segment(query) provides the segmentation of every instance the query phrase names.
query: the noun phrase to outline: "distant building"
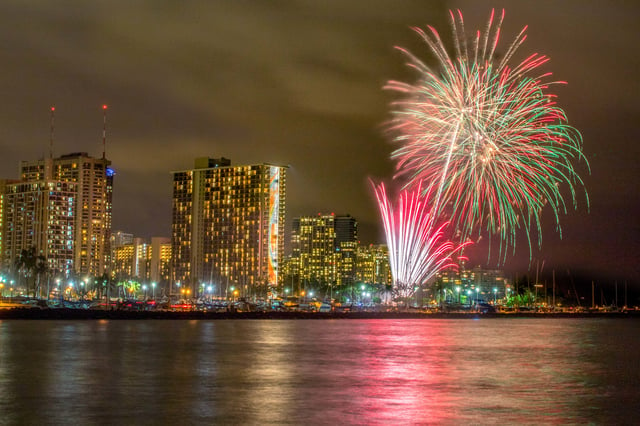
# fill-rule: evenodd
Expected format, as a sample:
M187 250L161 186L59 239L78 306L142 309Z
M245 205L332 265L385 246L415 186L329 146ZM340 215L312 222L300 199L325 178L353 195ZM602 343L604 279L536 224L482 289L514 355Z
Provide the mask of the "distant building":
M168 292L168 285L170 278L171 243L169 238L153 237L150 244L146 242L141 238L128 238L129 234L118 232L114 234L113 240L111 276L117 281L133 279L143 284L157 283L158 289L165 288ZM127 237L116 243L122 236Z
M336 284L337 276L337 266L336 239L334 221L334 215L322 215L316 216L305 216L293 219L292 238L292 262L297 263L297 269L300 275L298 280L302 283L327 284Z
M358 224L355 218L350 215L335 215L334 218L334 225L335 233L336 247L339 247L341 243L349 243L358 242Z
M392 278L388 255L388 250L386 245L371 245L365 246L358 246L356 257L355 278L357 282L375 285L390 285L392 282Z
M267 286L279 285L279 269L283 259L286 182L286 167L267 164L232 166L229 159L197 158L193 169L172 172L173 177L172 254L172 279L174 283L189 287L195 296L204 284L215 287L214 292L219 294L223 288L226 293L233 286L244 295L266 293Z
M358 224L355 218L349 215L335 216L336 249L339 254L337 276L337 284L344 285L354 284L355 280L356 264L357 248L359 244L358 237Z
M494 269L485 269L480 266L473 267L472 269L467 269L464 260L460 260L459 268L444 270L437 274L436 280L438 289L442 294L433 299L442 298L449 302L474 303L478 300L485 301L491 301L505 297L511 289L510 281L502 270Z
M112 249L128 244L133 244L134 235L130 233L126 233L122 231L117 231L112 233L111 240L111 245Z
M293 220L292 235L291 240L292 244L291 271L298 274L291 279L297 279L303 288L305 284L320 285L339 285L353 283L355 271L355 257L357 245L357 221L349 215L343 216L337 216L333 214L319 214L315 216L302 216Z
M139 273L141 260L138 256L137 246L141 243L141 239L134 239L131 243L115 246L112 250L112 262L111 275L117 282L121 280L128 280L133 278L137 278Z
M149 259L148 277L150 282L154 282L159 285L166 286L170 283L171 276L170 272L171 262L171 239L163 237L152 237L150 246L151 250L151 255Z
M505 275L504 270L492 269L485 269L480 266L477 266L467 272L469 279L469 283L478 289L479 294L484 297L485 300L491 300L495 296L500 297L505 295L509 286L509 280Z
M20 250L35 246L38 254L46 257L50 269L54 275L73 272L81 275L100 276L109 269L113 176L110 160L92 158L86 153L73 153L55 158L49 158L33 161L21 161L20 166L20 181L5 181L2 205L2 231L4 239L1 250L3 264L11 263ZM72 250L72 259L69 263L69 250Z

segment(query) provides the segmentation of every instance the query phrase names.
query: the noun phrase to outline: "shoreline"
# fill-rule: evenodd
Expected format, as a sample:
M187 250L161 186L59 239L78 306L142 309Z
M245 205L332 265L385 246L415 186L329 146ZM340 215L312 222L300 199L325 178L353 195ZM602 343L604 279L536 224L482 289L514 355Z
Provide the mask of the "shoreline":
M0 320L20 319L35 320L238 320L242 319L265 320L319 320L342 319L454 319L507 318L640 318L640 311L608 312L592 312L570 313L565 312L551 313L521 312L517 313L482 313L470 312L466 313L456 312L449 313L399 312L308 312L286 311L256 312L212 312L190 311L179 312L165 311L90 310L60 308L56 309L13 308L0 310Z

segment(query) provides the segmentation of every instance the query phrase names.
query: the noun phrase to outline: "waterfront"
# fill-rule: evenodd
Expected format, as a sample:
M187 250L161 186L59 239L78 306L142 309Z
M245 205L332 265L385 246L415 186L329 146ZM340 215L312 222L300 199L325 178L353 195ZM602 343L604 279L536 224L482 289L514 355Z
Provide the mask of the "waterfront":
M636 359L640 348L640 321L636 318L545 319L541 318L488 318L472 319L390 319L305 321L265 320L116 321L112 320L68 321L0 320L0 424L417 424L635 424L640 418L640 366Z

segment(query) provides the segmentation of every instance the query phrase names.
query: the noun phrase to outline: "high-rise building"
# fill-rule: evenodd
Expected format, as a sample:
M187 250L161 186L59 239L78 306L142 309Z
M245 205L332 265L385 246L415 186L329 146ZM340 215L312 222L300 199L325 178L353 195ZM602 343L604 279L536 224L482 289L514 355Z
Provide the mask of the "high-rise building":
M21 181L25 183L36 183L46 181L55 181L69 184L73 183L75 193L73 203L73 269L76 273L84 275L98 276L108 271L110 260L110 244L112 205L112 192L114 171L109 167L111 162L104 158L94 158L83 152L66 154L56 158L49 158L33 161L21 161L20 166Z
M292 238L292 261L298 263L299 280L304 283L319 284L323 285L336 284L337 276L337 264L338 256L336 252L335 215L320 215L316 216L305 216L293 219Z
M47 180L29 182L15 181L4 181L2 185L2 199L0 211L0 258L5 269L10 269L15 259L20 256L22 251L34 247L36 255L45 257L49 270L67 274L73 271L74 259L74 209L77 192L76 183Z
M4 228L4 213L6 201L5 192L7 183L11 182L6 179L0 179L0 270L6 267L4 264L4 237L5 233Z
M336 247L340 247L340 244L346 242L352 243L358 241L358 224L355 218L350 215L338 215L334 217L334 223L336 243Z
M337 216L333 214L320 214L316 216L305 216L294 219L292 231L292 265L291 270L297 272L299 282L326 285L336 285L353 283L355 268L355 249L357 245L357 221L349 215L343 216Z
M194 169L173 172L172 259L172 276L174 283L189 287L195 295L202 284L217 286L216 293L224 286L225 291L234 286L243 295L266 293L267 285L276 286L279 282L279 266L283 259L286 180L286 167L265 164L232 166L229 159L197 158Z
M21 161L20 166L20 180L4 181L1 212L2 222L0 254L5 268L11 265L22 250L35 247L37 255L45 257L51 274L68 274L72 272L83 275L98 276L103 274L109 267L109 241L111 229L111 208L113 173L109 160L92 158L85 153L75 153L55 158L49 158L33 161Z

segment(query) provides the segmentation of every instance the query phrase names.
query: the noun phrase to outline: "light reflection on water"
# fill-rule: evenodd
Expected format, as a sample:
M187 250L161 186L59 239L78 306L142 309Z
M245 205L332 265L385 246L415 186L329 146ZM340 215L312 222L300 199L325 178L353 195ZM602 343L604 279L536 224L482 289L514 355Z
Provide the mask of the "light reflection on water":
M630 319L499 319L469 320L346 320L110 321L0 321L0 424L395 424L636 424L640 418L639 321Z

